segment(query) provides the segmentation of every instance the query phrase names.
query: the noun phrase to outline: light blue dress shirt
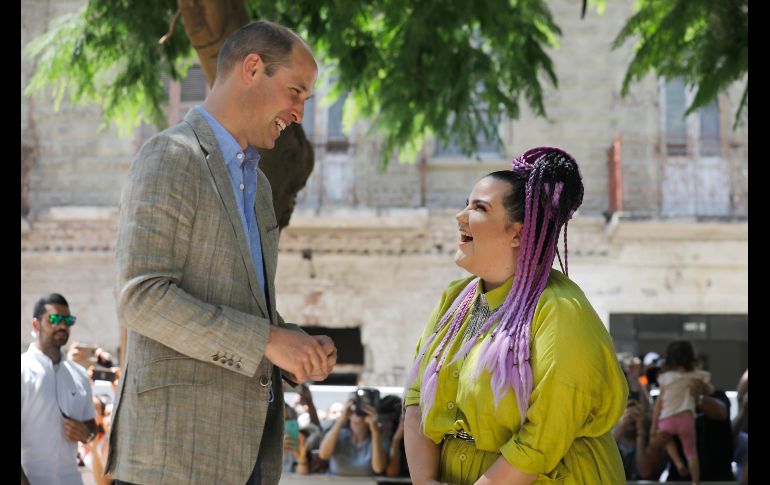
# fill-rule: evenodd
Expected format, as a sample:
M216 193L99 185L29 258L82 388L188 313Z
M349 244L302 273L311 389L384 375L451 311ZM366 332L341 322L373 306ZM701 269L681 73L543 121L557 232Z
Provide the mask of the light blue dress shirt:
M265 301L269 306L269 300L266 292L263 259L260 234L254 207L257 190L257 171L260 155L254 147L249 146L243 151L233 136L210 114L199 104L196 109L203 115L211 127L218 144L227 168L240 214L242 224L248 240L252 260L260 287L265 297Z

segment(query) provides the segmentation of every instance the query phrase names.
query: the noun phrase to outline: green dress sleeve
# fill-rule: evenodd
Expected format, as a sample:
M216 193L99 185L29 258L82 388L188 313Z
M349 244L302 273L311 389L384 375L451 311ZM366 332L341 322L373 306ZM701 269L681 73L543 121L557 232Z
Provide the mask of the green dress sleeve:
M609 334L581 290L557 286L557 290L545 289L533 316L531 344L531 362L534 384L525 422L500 450L507 461L523 472L542 475L556 480L569 473L562 462L577 439L598 437L609 431L621 416L625 406L627 395L627 384L617 361Z

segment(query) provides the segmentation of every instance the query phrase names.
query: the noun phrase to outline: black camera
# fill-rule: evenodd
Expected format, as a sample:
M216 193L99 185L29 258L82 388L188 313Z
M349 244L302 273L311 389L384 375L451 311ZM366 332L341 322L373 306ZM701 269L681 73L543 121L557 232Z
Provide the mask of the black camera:
M365 416L367 415L363 408L364 404L372 406L376 409L379 407L380 397L379 390L372 388L358 388L355 393L356 396L355 401L355 413L359 416Z
M115 378L116 373L107 369L94 369L92 375L92 381L102 380L101 381L113 382Z

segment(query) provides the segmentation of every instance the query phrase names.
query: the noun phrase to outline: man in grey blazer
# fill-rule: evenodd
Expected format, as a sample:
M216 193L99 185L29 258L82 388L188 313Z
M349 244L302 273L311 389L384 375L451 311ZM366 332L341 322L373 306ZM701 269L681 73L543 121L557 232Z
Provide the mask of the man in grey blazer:
M117 250L118 272L117 299L119 321L128 328L126 361L115 407L107 469L119 483L156 484L276 484L280 479L283 429L282 374L295 383L325 379L336 362L336 348L328 336L310 336L296 326L285 323L275 309L274 281L277 259L278 232L269 183L257 166L259 155L255 148L272 148L278 136L291 122L300 123L317 74L317 65L307 44L290 29L268 22L253 22L231 35L219 52L216 81L202 105L189 111L182 122L153 137L142 147L131 168L121 198Z

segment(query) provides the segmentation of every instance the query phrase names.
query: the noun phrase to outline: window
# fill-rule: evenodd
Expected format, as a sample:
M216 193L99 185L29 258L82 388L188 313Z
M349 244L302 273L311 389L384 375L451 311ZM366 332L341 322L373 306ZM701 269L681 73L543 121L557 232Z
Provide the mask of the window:
M686 121L684 115L686 109L685 88L683 81L680 79L675 79L666 83L665 88L665 103L666 153L669 155L687 155L687 130Z
M319 207L324 205L341 206L349 206L358 204L355 193L355 179L356 169L352 151L353 146L349 137L344 133L343 118L343 108L347 97L347 93L341 95L334 103L327 107L323 103L319 106L314 100L322 99L325 93L321 89L306 102L303 124L306 135L313 145L315 153L315 167L304 189L297 194L297 202L299 206Z
M687 87L681 77L668 80L661 80L661 115L662 137L665 149L662 169L661 192L661 214L668 216L726 216L731 214L731 189L728 160L722 157L721 116L719 104L716 99L685 118L684 114L694 96L693 90Z
M161 77L164 88L168 95L168 103L166 107L166 119L169 127L180 122L191 108L203 102L209 90L202 68L197 64L190 67L185 78L181 82L173 81L165 74ZM142 123L136 133L135 138L135 146L136 150L158 131L153 125Z
M673 79L662 81L664 85L662 90L664 94L662 102L664 119L666 155L673 156L716 157L721 155L721 130L720 109L716 99L704 107L698 109L696 113L687 117L683 116L694 97L694 92L686 86L682 78Z
M349 141L344 132L343 121L343 109L345 101L347 97L347 93L339 97L334 104L330 106L328 110L327 133L327 143L326 148L328 152L346 152L349 147Z
M172 81L168 83L169 100L168 117L169 126L172 126L182 120L189 109L202 102L205 98L209 90L207 84L206 78L201 66L196 64L192 66L188 69L187 76L180 82Z

